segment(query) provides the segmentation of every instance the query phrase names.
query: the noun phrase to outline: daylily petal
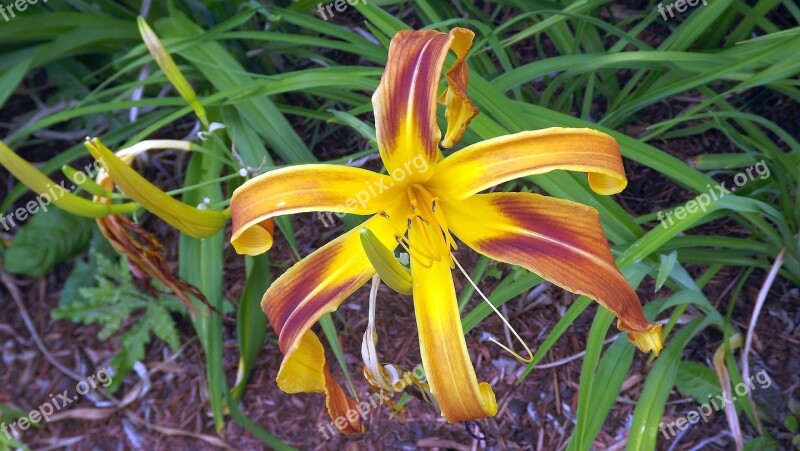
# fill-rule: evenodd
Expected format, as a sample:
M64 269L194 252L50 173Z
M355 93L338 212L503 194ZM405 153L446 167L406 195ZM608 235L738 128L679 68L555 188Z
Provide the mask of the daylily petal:
M87 139L85 145L94 158L100 162L116 185L126 194L138 202L146 209L187 235L198 238L206 238L216 233L226 225L227 217L221 212L196 208L176 200L154 185L130 167L128 161L118 156L104 145L99 139ZM98 177L98 183L102 183L101 177Z
M564 128L553 128L519 133L486 140L469 146L451 155L439 163L435 174L426 185L436 190L450 193L451 197L464 198L490 187L512 179L528 175L544 173L556 169L587 172L590 186L595 192L605 195L615 194L623 190L627 183L617 142L610 136L592 129Z
M475 372L468 353L454 288L449 259L443 259L438 262L432 261L430 267L424 266L412 257L411 266L415 312L417 323L422 361L431 391L441 409L441 413L450 423L477 419L495 415L498 409L494 394L490 386L484 382L478 383ZM420 237L412 233L410 238L412 247L420 244Z
M528 193L495 193L474 196L465 200L447 203L443 209L451 229L461 240L480 253L499 261L521 266L567 290L590 297L614 313L618 318L618 328L629 332L629 339L646 352L652 349L657 355L661 347L660 328L645 319L639 298L617 268L600 225L598 212L590 207L569 201Z
M334 419L342 415L341 408L351 403L330 376L319 341L310 329L323 315L332 312L350 295L369 280L375 273L362 247L358 227L345 234L316 251L296 264L275 281L265 293L261 305L279 339L279 347L285 356L277 377L278 386L287 393L310 392L326 392L330 415ZM375 216L364 223L385 246L395 247L394 231L387 218ZM360 431L360 425L349 424L344 430Z
M348 422L339 430L345 434L363 433L363 425L359 416L352 422L348 420L347 413L351 410L357 410L356 404L346 396L340 385L333 378L326 360L324 349L319 339L312 331L308 330L303 335L298 342L291 359L287 356L282 363L278 378L278 385L284 392L292 394L299 393L326 393L326 406L331 419L343 418Z
M469 30L457 28L453 30L455 37L451 49L457 54L457 60L447 72L446 76L448 87L439 98L439 102L446 106L445 117L447 121L447 130L442 143L443 147L448 148L458 142L473 118L478 114L479 110L466 95L468 80L468 66L466 62L466 57L471 47L474 34Z
M390 177L359 168L321 164L309 164L289 167L271 171L249 180L234 192L231 203L233 230L231 243L239 254L257 255L270 249L273 241L272 218L276 216L313 211L330 211L362 215L373 214L381 210L392 196L394 183Z
M455 28L447 34L432 30L416 31L405 30L398 32L392 40L390 45L387 65L379 86L373 97L378 144L382 159L390 173L394 168L402 168L416 158L424 158L429 169L423 174L412 174L416 180L428 179L440 155L438 145L441 135L436 118L436 109L439 83L445 59L451 46L459 58L447 75L450 86L443 98L448 107L448 130L446 140L448 146L460 137L468 122L478 112L466 97L467 67L464 60L475 33L467 29Z

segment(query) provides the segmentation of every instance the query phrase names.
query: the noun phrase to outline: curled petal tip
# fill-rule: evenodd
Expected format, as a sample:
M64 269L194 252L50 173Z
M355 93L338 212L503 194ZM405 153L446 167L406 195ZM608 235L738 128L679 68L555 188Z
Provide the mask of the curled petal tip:
M630 341L641 351L646 353L652 351L656 357L658 356L663 347L662 340L662 330L663 326L661 323L652 325L648 331L642 332L629 332L627 336Z

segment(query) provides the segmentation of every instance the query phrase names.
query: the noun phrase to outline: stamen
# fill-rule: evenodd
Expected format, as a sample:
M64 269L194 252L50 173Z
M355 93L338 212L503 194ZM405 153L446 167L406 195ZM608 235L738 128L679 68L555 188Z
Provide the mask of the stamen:
M429 268L433 261L438 261L441 259L436 257L436 255L426 252L427 246L416 247L414 252L412 252L409 240L406 236L406 232L410 232L414 224L413 220L418 218L418 216L412 214L407 217L407 230L403 233L399 233L395 229L395 235L398 242L413 258L425 267ZM416 254L418 254L426 259L427 262L422 260Z
M447 252L449 253L450 249L457 250L458 248L449 232L449 228L447 224L446 218L441 210L437 212L436 208L435 208L439 199L438 197L433 199L432 206L432 211L442 231L446 244Z
M407 239L403 237L396 236L395 238L400 246L408 253L410 257L416 261L421 265L426 268L430 268L432 265L432 259L426 257L427 261L420 259L411 249Z
M481 297L501 319L505 325L511 332L514 336L523 346L529 357L526 359L521 356L511 349L499 342L496 338L490 337L489 340L499 346L517 359L526 363L530 363L533 359L533 353L509 322L489 300L475 283L457 260L451 252L451 258L458 268Z
M407 188L407 194L412 212L406 218L407 223L406 232L395 234L403 240L403 246L414 260L429 268L433 261L440 262L444 258L450 258L450 251L458 249L447 225L447 221L441 208L439 208L440 199L434 196L421 185L415 184ZM415 235L415 248L411 249L410 238L411 234ZM453 263L449 262L450 268L454 267Z
M423 245L418 247L417 251L426 253L428 253L422 250L433 250L433 253L427 255L428 258L435 261L441 261L441 255L439 251L441 247L437 241L437 237L430 234L431 228L425 226L427 224L423 218L417 216L417 227L413 231L420 236L423 242Z

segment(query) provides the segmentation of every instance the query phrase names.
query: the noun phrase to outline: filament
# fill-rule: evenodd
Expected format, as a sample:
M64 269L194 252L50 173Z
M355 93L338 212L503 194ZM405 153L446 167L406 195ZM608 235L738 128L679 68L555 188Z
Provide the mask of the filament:
M491 336L489 340L502 348L518 360L529 364L533 359L533 353L510 323L488 299L481 290L470 277L455 257L455 256L451 254L451 259L459 269L483 300L489 305L496 315L498 315L505 325L519 342L521 343L528 355L528 359L524 358L508 347L499 342L498 340Z
M420 241L417 247L423 247L433 254L425 256L438 263L443 258L449 258L451 249L458 249L450 233L446 219L438 203L440 198L434 196L422 186L415 184L406 189L412 211L409 221L409 230L413 228L415 233L419 235ZM453 262L448 265L453 268Z

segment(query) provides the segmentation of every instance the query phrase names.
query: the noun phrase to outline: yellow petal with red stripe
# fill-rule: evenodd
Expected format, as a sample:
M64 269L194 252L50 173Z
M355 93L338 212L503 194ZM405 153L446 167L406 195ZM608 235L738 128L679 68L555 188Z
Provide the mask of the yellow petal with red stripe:
M292 394L299 393L324 393L326 397L326 405L330 418L335 420L342 417L345 421L341 429L337 423L337 428L344 434L362 433L364 429L361 418L357 416L352 422L348 417L348 411L358 411L355 402L348 398L341 387L332 376L326 360L323 345L313 331L309 330L300 338L291 358L285 358L280 368L277 383L284 392Z
M498 409L494 394L490 386L484 382L478 383L476 375L467 350L448 258L432 262L428 268L412 257L411 264L414 303L423 365L431 391L442 411L441 413L450 423L477 419L496 415ZM422 245L420 237L415 234L412 228L411 248Z
M471 47L474 34L471 30L456 28L451 32L455 35L451 48L457 56L457 60L446 73L448 87L439 98L439 102L446 106L445 116L447 121L447 130L442 143L443 147L448 148L458 142L465 131L467 126L479 111L467 96L468 74L468 68L466 57Z
M231 203L233 230L231 243L239 254L257 255L270 249L273 241L273 216L315 211L327 211L362 215L373 214L384 208L394 192L394 183L390 177L359 168L321 164L309 164L289 167L271 171L249 180L234 192Z
M605 195L616 194L624 189L627 183L617 142L608 135L591 129L571 128L549 128L541 130L523 132L486 140L469 146L451 155L439 163L436 172L427 185L436 190L449 193L453 197L464 198L490 187L518 177L548 172L557 169L587 172L590 186L595 192Z
M361 227L369 228L382 244L391 248L396 247L394 230L384 216L375 216L359 227L337 238L294 265L273 283L264 295L261 305L273 329L278 334L279 346L285 356L277 377L278 386L288 393L311 392L326 393L329 412L334 420L344 414L353 405L330 375L319 339L309 330L323 315L335 311L344 300L369 280L375 273L362 247L359 234ZM360 432L360 423L348 423L343 432Z
M478 111L466 97L467 67L465 59L475 33L467 29L455 28L447 34L432 30L406 30L398 32L390 43L388 62L378 88L373 97L378 142L382 160L390 172L397 168L405 168L410 162L422 159L427 163L425 171L411 174L411 179L416 181L427 180L440 156L438 145L441 135L436 118L436 111L439 83L446 56L451 47L456 53L458 60L446 75L450 86L442 99L448 107L448 128L445 145L449 146L461 136L467 124Z
M590 207L569 201L528 193L495 193L474 196L465 200L449 202L443 208L451 231L476 251L493 259L523 267L567 290L590 297L614 313L618 318L618 327L634 335L628 337L643 350L654 350L657 354L661 346L659 328L646 320L636 293L618 270L601 227L598 212Z

